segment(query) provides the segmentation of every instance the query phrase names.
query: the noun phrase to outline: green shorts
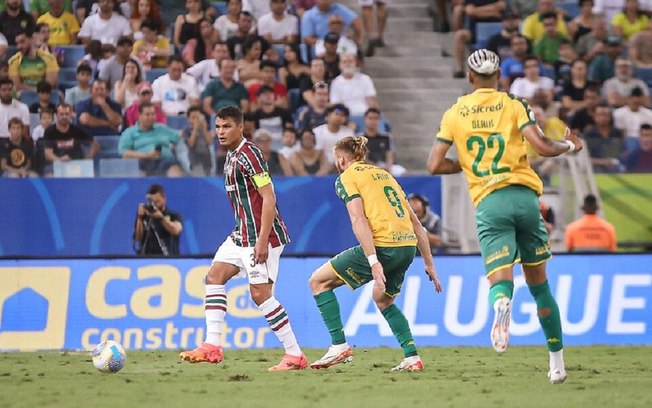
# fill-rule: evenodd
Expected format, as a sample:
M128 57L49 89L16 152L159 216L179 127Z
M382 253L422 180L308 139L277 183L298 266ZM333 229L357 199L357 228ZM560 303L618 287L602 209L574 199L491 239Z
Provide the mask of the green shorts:
M540 210L537 194L532 190L524 186L514 185L494 191L482 200L477 207L476 218L478 235L483 259L487 276L500 269L519 262L525 265L537 265L551 257L549 239Z
M378 259L383 267L386 278L386 288L385 293L389 296L393 297L398 295L402 286L405 274L412 262L416 254L416 246L405 246L401 247L376 247L376 251ZM373 280L370 266L361 246L358 245L341 252L330 260L330 264L339 278L354 290L367 283Z

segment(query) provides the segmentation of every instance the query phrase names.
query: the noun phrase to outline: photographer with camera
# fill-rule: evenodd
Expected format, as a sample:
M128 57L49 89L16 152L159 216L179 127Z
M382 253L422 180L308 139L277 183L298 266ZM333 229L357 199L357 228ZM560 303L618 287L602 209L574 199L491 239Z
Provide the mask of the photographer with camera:
M154 184L149 187L146 197L148 203L139 203L133 236L134 242L134 250L140 255L160 255L164 256L179 255L179 237L183 229L182 218L179 213L169 210L166 206L166 197L165 192L162 186L158 184Z

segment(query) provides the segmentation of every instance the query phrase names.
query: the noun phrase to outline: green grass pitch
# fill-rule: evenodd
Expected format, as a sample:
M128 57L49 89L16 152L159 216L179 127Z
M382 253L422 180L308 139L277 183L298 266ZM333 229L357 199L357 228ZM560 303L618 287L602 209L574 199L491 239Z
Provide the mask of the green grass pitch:
M544 407L548 408L575 407L652 407L652 347L618 347L614 346L566 347L565 355L569 379L562 385L550 385L546 378L548 359L545 347L514 347L499 355L489 348L420 348L426 371L419 373L392 373L388 370L401 359L400 349L378 348L354 349L354 362L324 370L309 370L281 373L267 373L266 368L277 363L283 353L279 349L257 350L226 350L224 362L218 365L180 363L174 351L127 351L127 362L122 371L115 374L102 374L93 367L89 353L68 352L0 353L0 407L158 407L327 407L331 408L344 407L464 407ZM319 358L324 350L305 349L309 362Z

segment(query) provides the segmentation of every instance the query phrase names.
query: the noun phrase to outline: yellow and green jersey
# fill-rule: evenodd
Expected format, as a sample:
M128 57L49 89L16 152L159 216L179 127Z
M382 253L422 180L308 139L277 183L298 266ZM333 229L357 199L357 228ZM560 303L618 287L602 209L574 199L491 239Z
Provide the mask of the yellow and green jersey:
M410 217L408 204L405 193L399 184L389 172L376 166L361 162L354 162L337 179L335 185L338 196L346 203L355 198L362 198L365 214L368 220L373 235L374 245L378 247L392 247L415 246L417 242Z
M55 57L48 52L39 49L35 58L30 58L23 55L22 52L18 52L11 57L8 62L8 72L10 76L14 75L19 76L22 83L31 86L36 86L38 82L45 80L47 73L58 72L59 68Z
M444 114L437 137L439 141L455 145L461 166L467 178L472 201L476 207L482 199L495 190L511 185L522 185L530 188L540 195L543 189L542 182L530 166L527 157L525 140L521 132L523 128L536 122L527 102L515 96L488 88L481 88L471 94L463 96Z

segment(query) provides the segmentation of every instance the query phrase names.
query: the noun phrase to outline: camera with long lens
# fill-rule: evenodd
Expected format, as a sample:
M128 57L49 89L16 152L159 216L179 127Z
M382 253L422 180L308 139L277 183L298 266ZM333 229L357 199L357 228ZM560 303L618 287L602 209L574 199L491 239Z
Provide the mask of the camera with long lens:
M147 212L154 212L158 210L158 209L155 204L151 201L148 201L150 202L144 204L144 207Z

